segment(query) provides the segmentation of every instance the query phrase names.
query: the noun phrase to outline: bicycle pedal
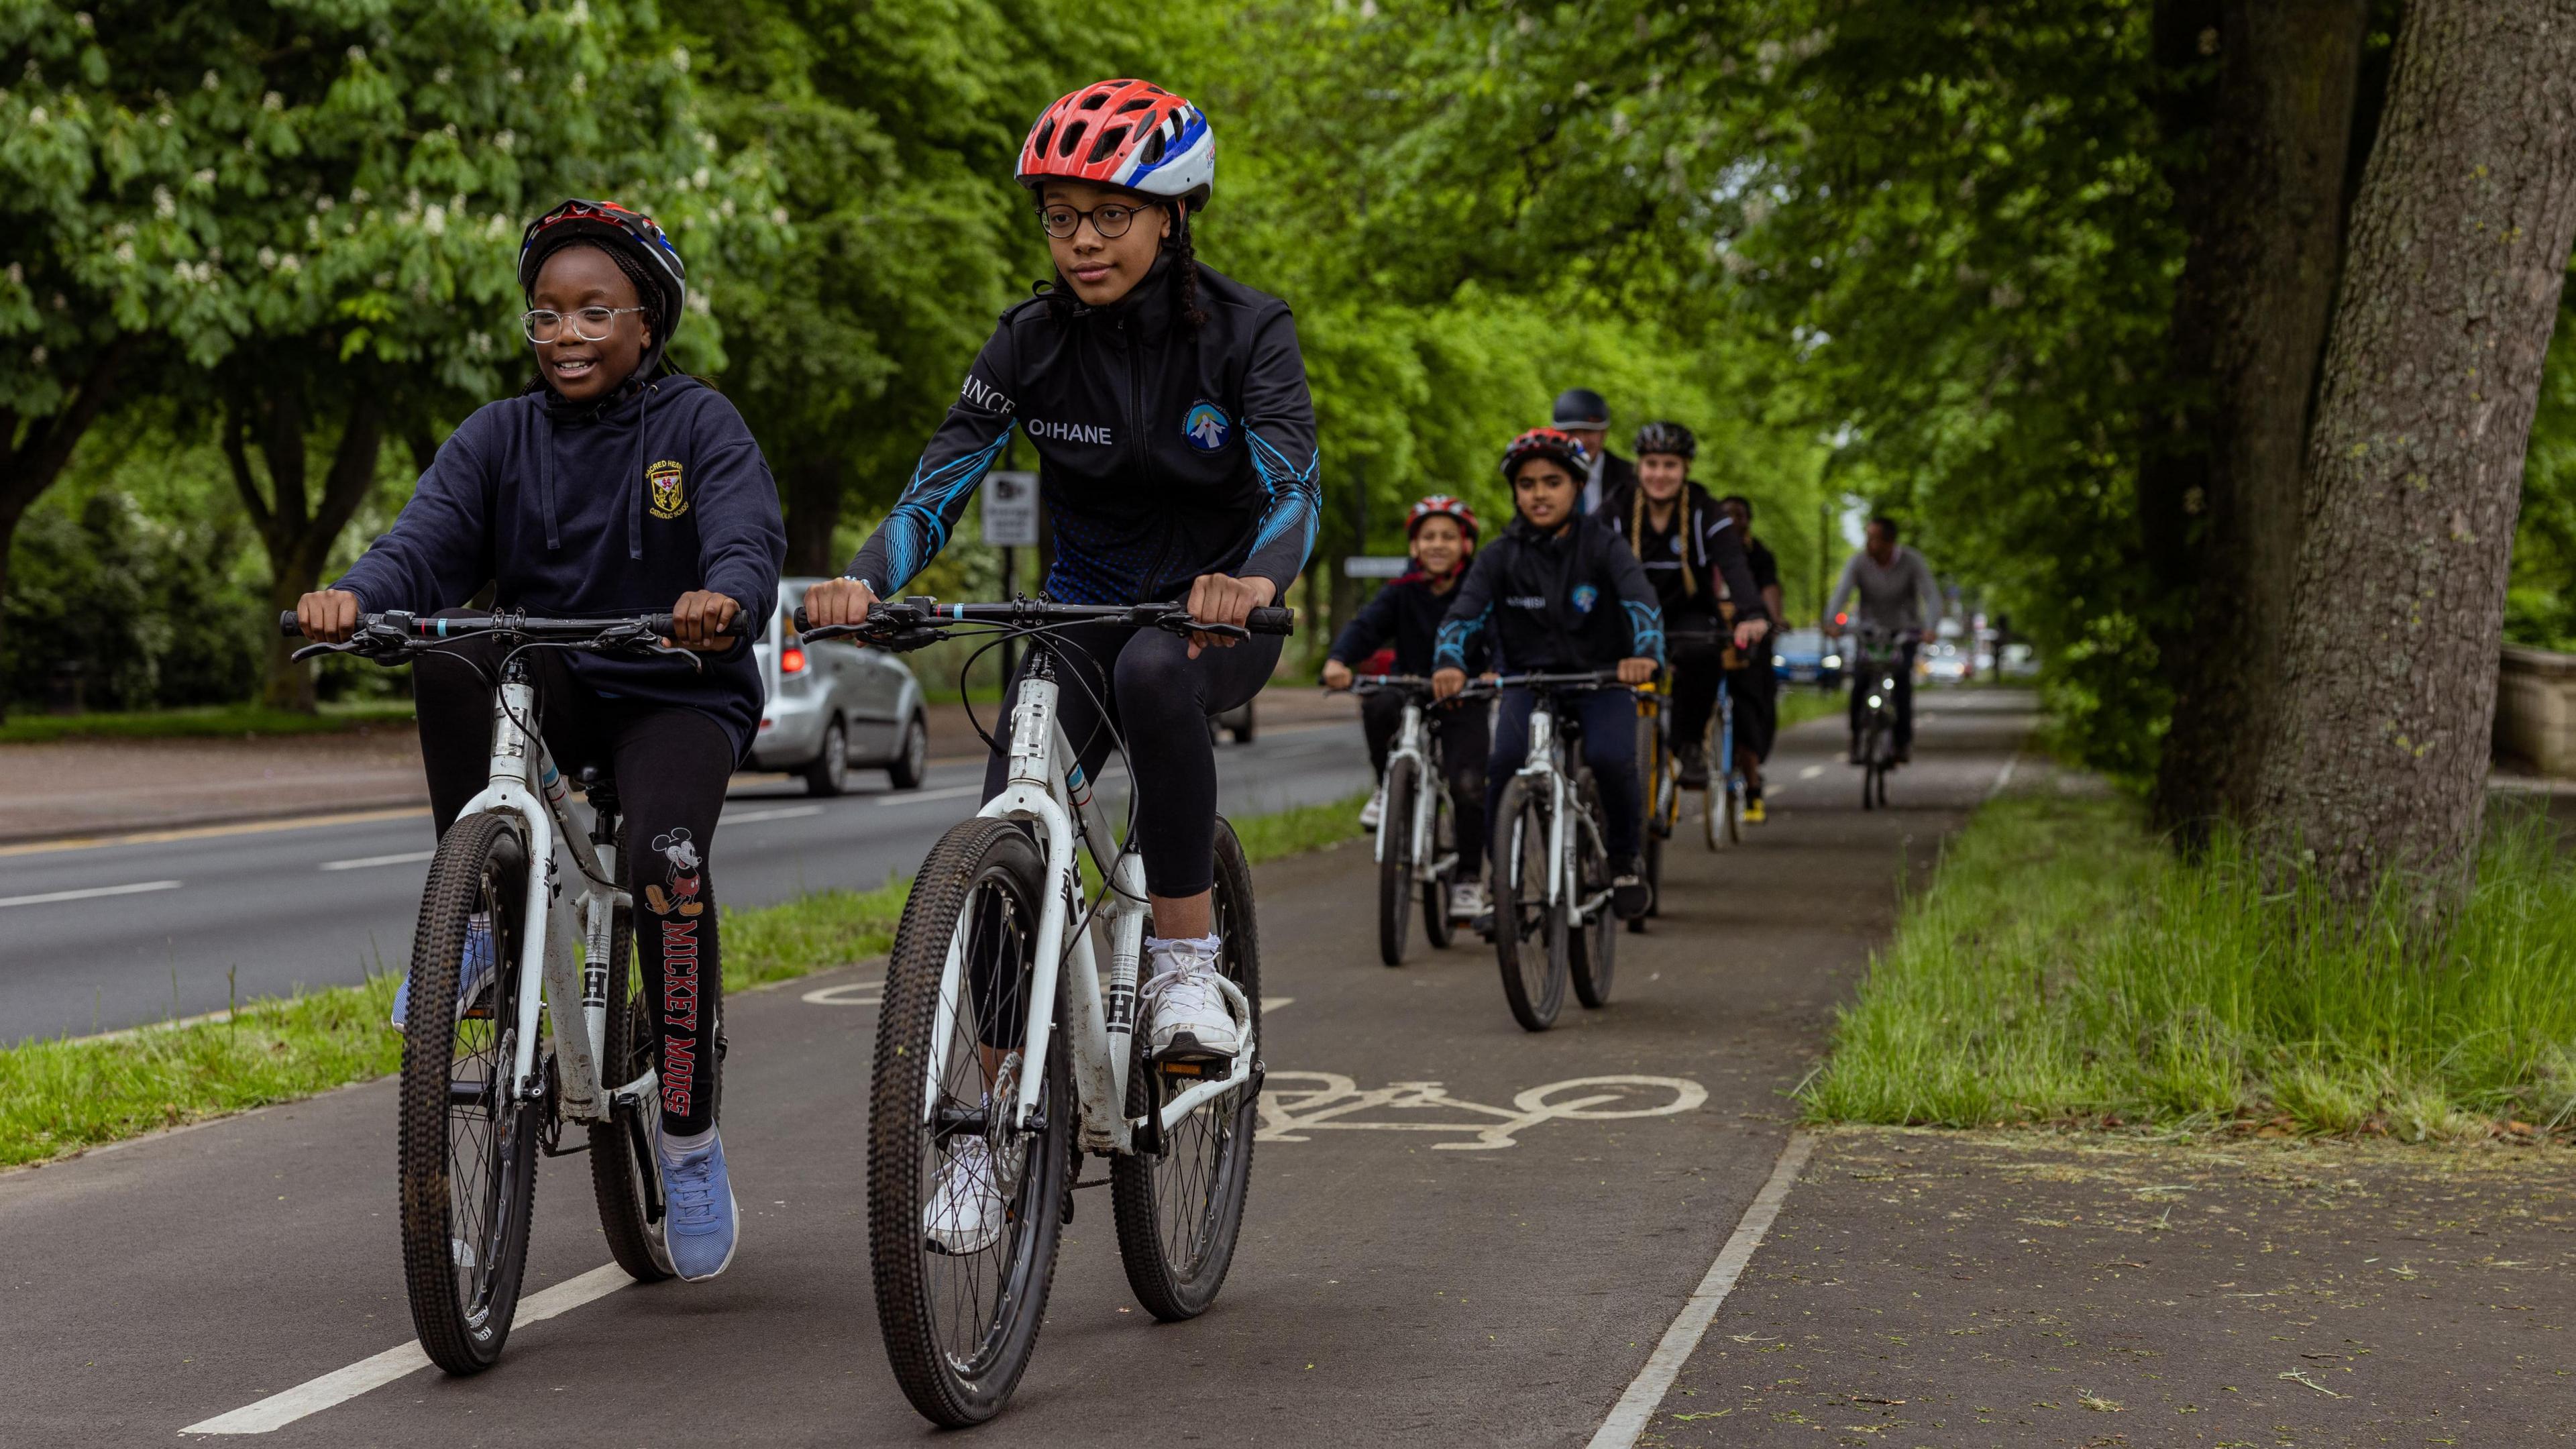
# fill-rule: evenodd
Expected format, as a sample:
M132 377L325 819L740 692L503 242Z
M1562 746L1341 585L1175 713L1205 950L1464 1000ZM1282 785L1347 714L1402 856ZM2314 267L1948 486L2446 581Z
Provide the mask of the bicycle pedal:
M1208 1075L1209 1062L1197 1060L1162 1060L1157 1062L1157 1069L1167 1076L1183 1076L1195 1078L1202 1078Z

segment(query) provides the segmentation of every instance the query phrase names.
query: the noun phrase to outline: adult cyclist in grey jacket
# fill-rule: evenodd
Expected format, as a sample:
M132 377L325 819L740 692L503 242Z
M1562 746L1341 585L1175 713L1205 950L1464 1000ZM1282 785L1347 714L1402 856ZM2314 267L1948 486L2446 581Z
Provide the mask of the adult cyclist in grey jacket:
M1319 516L1315 422L1293 321L1286 304L1199 264L1188 225L1213 188L1213 145L1205 117L1186 100L1142 81L1112 79L1067 94L1039 118L1022 149L1017 179L1030 190L1058 273L1055 285L1004 313L891 515L858 552L845 578L810 589L805 606L816 624L861 622L873 601L895 597L944 544L1015 425L1035 446L1056 555L1044 589L1062 603L1126 603L1184 599L1198 620L1236 624L1282 596L1310 553ZM1096 771L1118 735L1133 758L1152 762L1150 788L1140 791L1135 829L1153 910L1143 1028L1156 1055L1231 1058L1241 1034L1214 982L1219 943L1211 919L1216 781L1207 715L1244 704L1269 680L1282 646L1277 635L1237 641L1099 624L1061 631L1071 659L1090 676L1061 692L1060 721L1087 771ZM1003 752L987 768L987 798L1005 785Z
M1919 552L1899 544L1896 522L1877 516L1865 528L1865 548L1847 561L1826 610L1824 631L1829 638L1842 632L1846 606L1858 594L1860 629L1882 631L1898 640L1894 695L1897 714L1895 752L1898 763L1909 761L1913 729L1913 674L1918 643L1932 642L1945 605L1929 564ZM1851 763L1858 763L1865 672L1856 665L1848 671L1853 683L1850 708Z

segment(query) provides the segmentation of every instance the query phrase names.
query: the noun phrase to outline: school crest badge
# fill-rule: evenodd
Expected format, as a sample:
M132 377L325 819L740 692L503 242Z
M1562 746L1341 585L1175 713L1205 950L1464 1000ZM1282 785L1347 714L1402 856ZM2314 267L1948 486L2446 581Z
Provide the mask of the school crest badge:
M649 513L655 518L676 519L688 510L688 501L684 493L682 464L674 460L663 460L652 463L647 469L650 497Z

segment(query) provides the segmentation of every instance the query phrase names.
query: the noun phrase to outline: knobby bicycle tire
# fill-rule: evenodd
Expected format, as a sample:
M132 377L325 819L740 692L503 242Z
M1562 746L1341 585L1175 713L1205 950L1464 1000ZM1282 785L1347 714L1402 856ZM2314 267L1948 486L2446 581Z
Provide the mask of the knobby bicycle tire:
M1457 923L1449 915L1448 887L1458 878L1456 865L1447 873L1436 873L1421 883L1421 898L1426 939L1435 950L1445 950L1454 943ZM1461 848L1455 838L1455 813L1443 772L1435 768L1436 790L1432 847L1434 861L1455 854L1463 865L1468 849L1481 850L1481 843Z
M532 1215L541 1103L508 1101L517 1016L517 958L529 864L523 840L508 817L480 813L457 821L439 842L424 891L410 964L408 1020L398 1098L399 1207L407 1296L421 1345L432 1361L451 1374L475 1374L496 1362L509 1334L520 1294ZM488 993L489 1017L467 1018L457 997L469 917L479 910L490 912L496 967Z
M1524 779L1514 779L1505 786L1493 826L1502 849L1496 852L1492 884L1496 951L1506 1000L1516 1020L1528 1031L1543 1031L1552 1026L1561 1009L1567 981L1567 909L1563 900L1551 906L1545 900L1548 863L1548 809Z
M976 818L952 827L930 852L911 888L889 957L871 1072L868 1171L870 1257L881 1331L891 1368L906 1397L925 1418L948 1428L980 1423L1002 1410L1033 1354L1057 1262L1075 1112L1060 1001L1033 1002L1034 938L1047 875L1033 840L1017 822ZM981 1133L1007 1208L994 1241L969 1251L934 1249L924 1216L951 1151ZM1006 1115L1017 1096L1018 1050L991 1056L1022 1040L1026 1010L1055 1012L1035 1130L1012 1131ZM946 962L962 932L961 956L990 963L980 981L971 970L956 988L947 1039L935 1042ZM936 1059L941 1076L936 1096L929 1075Z
M1383 964L1391 968L1403 965L1407 950L1413 897L1411 843L1415 796L1419 784L1413 760L1399 756L1388 763L1378 833L1380 847L1378 903L1379 950Z
M588 1127L589 1151L595 1201L612 1260L639 1282L656 1282L675 1276L668 1254L655 1144L659 1113L658 1091L631 1107L613 1108L605 1119ZM640 962L632 946L632 906L614 909L608 966L605 1039L601 1059L602 1091L613 1092L653 1065L656 1036L650 1005L642 990ZM622 831L615 848L621 871L627 859Z
M1165 1134L1159 1155L1131 1154L1113 1159L1110 1172L1113 1211L1122 1263L1138 1302L1159 1321L1174 1322L1198 1316L1213 1304L1226 1278L1240 1233L1257 1123L1258 1084L1202 1104ZM1211 906L1213 931L1223 940L1218 969L1242 991L1252 1015L1252 1045L1258 1047L1260 988L1259 937L1251 870L1229 822L1218 818ZM1144 1032L1137 1032L1125 1106L1131 1118L1161 1110L1160 1073L1144 1059ZM1197 1078L1176 1078L1174 1085L1192 1084Z
M1620 922L1610 901L1604 900L1588 921L1568 907L1567 950L1569 979L1579 1004L1590 1010L1605 1006L1610 996ZM1614 867L1606 858L1606 846L1594 836L1589 823L1579 834L1575 852L1576 901L1582 901L1607 888ZM1578 775L1577 799L1586 823L1604 819L1595 779L1587 769Z

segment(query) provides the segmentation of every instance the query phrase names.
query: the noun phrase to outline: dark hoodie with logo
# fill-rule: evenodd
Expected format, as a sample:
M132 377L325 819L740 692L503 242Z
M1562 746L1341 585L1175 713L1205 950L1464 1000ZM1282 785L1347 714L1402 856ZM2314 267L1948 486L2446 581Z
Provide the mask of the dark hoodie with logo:
M763 687L749 642L774 611L786 543L775 483L755 440L732 403L694 378L666 374L648 383L629 382L601 401L576 406L541 388L482 407L445 441L394 524L334 587L356 593L364 610L426 613L460 607L491 583L495 607L557 617L596 617L667 611L682 594L703 588L732 598L743 607L747 637L726 654L705 656L703 673L676 659L627 660L576 652L568 657L577 676L602 694L698 709L726 728L739 754L750 749L763 706Z
M1382 647L1392 645L1397 673L1427 675L1433 671L1437 631L1456 591L1435 592L1431 576L1417 568L1386 584L1342 629L1332 643L1327 658L1355 667ZM1487 666L1489 652L1484 640L1471 642L1461 667L1481 673Z
M1438 667L1468 669L1470 654L1489 628L1497 635L1496 650L1513 673L1573 672L1606 668L1627 657L1665 659L1664 625L1657 595L1636 557L1609 526L1596 517L1579 514L1555 530L1542 530L1517 514L1499 537L1479 551L1461 586L1454 593L1438 630L1435 660Z

